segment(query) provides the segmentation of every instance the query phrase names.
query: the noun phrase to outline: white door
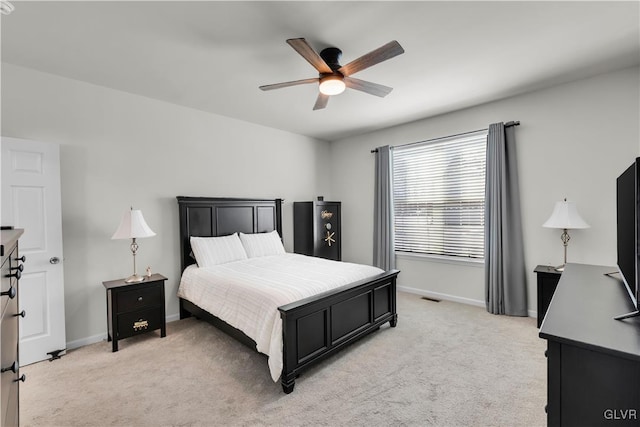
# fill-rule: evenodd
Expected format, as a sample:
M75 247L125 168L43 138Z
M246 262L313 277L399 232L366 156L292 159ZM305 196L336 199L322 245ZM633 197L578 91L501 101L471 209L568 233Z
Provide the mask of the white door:
M59 146L53 143L46 143L13 138L1 137L1 225L25 229L19 241L20 255L25 255L26 259L19 286L19 307L27 313L20 323L19 359L22 366L49 358L48 352L65 349L66 343L65 326L61 209Z

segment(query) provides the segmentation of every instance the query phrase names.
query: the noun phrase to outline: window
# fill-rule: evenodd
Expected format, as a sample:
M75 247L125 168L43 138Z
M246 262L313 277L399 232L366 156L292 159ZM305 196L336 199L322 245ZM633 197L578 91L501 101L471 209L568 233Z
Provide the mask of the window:
M393 197L395 221L395 244L396 252L416 253L470 259L482 259L484 255L484 217L486 146L487 131L481 131L393 148Z

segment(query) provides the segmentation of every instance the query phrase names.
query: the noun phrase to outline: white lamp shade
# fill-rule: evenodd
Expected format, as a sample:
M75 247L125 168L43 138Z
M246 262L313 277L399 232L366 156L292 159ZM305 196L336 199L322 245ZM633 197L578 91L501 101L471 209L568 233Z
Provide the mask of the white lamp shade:
M582 218L578 212L575 203L565 200L563 201L556 202L554 209L550 217L542 226L548 228L571 229L581 229L590 227Z
M122 239L141 238L154 236L156 235L149 227L144 219L141 211L132 209L124 212L122 219L118 228L112 237L112 239Z

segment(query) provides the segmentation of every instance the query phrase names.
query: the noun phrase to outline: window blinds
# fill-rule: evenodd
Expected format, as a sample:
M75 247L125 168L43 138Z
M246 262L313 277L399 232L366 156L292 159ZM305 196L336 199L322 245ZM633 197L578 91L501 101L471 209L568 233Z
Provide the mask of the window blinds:
M461 135L438 139L434 141L395 147L393 151L393 197L395 221L395 251L468 258L484 258L484 217L486 146L487 131L480 131Z

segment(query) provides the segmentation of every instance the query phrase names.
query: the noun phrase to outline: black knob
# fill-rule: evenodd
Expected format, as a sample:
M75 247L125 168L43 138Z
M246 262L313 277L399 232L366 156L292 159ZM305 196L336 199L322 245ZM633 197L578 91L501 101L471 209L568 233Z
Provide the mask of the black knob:
M24 255L18 258L15 258L16 262L17 261L25 262L26 261L26 257Z
M0 369L0 373L3 373L8 371L12 371L13 373L17 373L19 368L18 362L16 361L14 361L12 365L9 367Z
M24 374L19 377L19 378L14 380L14 382L18 382L20 381L25 382L26 378L26 376Z
M11 267L10 269L13 270L17 270L21 272L22 272L24 268L23 264L21 264L15 267Z
M15 297L17 293L16 289L15 289L12 285L8 291L0 292L0 296L9 296L10 299L16 298Z
M22 312L13 315L14 317L18 317L19 316L23 318L24 318L26 314L25 310L20 311Z
M5 275L7 276L5 277L14 277L19 280L21 277L22 272L19 270L18 270L13 273Z

